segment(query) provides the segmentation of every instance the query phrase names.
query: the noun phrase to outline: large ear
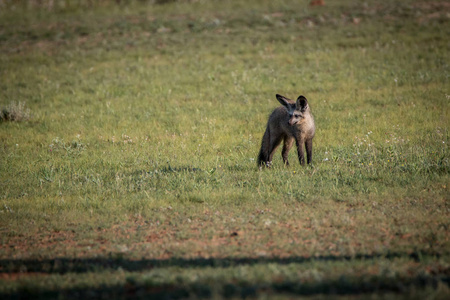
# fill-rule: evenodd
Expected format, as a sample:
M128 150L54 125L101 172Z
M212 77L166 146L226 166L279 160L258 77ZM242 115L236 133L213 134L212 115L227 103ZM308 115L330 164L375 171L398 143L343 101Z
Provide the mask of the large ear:
M297 100L296 103L297 110L298 109L302 111L305 111L308 107L308 102L306 98L304 96L300 95Z
M277 94L276 95L277 100L284 106L287 107L289 107L290 102L289 101L291 100L281 95Z

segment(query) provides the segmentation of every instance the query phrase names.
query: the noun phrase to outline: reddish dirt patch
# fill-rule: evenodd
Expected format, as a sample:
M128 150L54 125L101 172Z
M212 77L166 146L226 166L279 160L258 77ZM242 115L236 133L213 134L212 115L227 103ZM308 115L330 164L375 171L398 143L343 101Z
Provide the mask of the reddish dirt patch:
M414 2L413 7L423 10L428 10L426 11L433 10L437 10L441 11L450 10L450 2L446 1L428 1L424 2L421 2L415 3Z
M312 0L309 5L312 6L323 6L325 5L325 1L323 0Z
M13 272L11 273L0 273L0 280L7 280L14 281L24 277L39 277L46 276L50 275L48 273L36 272Z

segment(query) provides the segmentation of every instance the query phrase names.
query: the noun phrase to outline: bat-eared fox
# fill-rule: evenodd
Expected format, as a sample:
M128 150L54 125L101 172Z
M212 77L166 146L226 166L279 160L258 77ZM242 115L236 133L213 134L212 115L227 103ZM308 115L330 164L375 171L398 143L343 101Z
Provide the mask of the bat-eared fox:
M276 98L282 105L274 110L269 117L265 133L262 139L261 148L258 157L258 165L261 169L262 166L270 167L272 164L272 159L275 151L283 139L282 157L285 165L289 165L288 158L288 154L295 140L297 148L299 161L302 166L305 162L303 145L305 145L307 156L307 164L311 163L312 159L312 141L315 134L315 123L307 100L304 96L300 96L294 101L278 94L277 93Z

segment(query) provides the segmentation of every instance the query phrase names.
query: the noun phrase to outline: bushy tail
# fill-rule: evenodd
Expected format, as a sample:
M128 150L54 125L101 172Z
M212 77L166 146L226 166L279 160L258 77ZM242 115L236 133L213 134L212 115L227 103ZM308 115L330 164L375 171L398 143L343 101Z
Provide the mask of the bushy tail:
M268 126L263 136L261 144L261 148L259 153L257 163L258 167L265 166L269 159L269 154L270 134L269 129Z
M263 149L261 148L260 152L259 152L257 164L259 168L260 167L263 166L267 160L266 157L263 152Z

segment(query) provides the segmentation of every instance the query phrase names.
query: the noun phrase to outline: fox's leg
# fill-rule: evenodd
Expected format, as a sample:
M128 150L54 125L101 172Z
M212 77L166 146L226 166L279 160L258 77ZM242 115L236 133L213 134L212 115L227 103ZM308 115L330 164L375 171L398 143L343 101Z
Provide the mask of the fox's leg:
M312 161L312 139L307 139L309 140L306 140L305 144L307 155L307 162L309 165Z
M283 138L283 136L281 135L277 136L274 136L276 137L271 136L269 153L268 164L269 165L271 165L273 157L274 154L277 148L280 144Z
M294 139L293 137L286 136L284 140L284 142L282 152L282 157L285 165L289 165L288 156L288 154L293 145Z
M299 161L301 166L305 164L304 153L303 147L304 143L303 140L297 139L296 138L296 143L298 155Z

